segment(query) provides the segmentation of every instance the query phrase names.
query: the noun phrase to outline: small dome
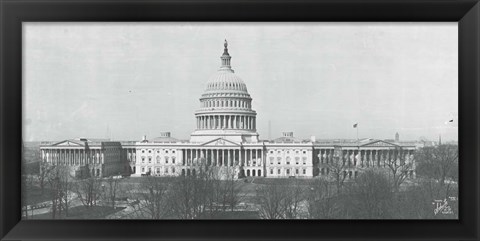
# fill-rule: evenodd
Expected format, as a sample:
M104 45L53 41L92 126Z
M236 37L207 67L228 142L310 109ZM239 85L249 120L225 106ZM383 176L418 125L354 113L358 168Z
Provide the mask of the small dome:
M206 86L205 92L222 92L226 91L231 92L242 92L248 94L247 88L245 84L242 79L232 72L223 70L219 70L218 73L211 77Z

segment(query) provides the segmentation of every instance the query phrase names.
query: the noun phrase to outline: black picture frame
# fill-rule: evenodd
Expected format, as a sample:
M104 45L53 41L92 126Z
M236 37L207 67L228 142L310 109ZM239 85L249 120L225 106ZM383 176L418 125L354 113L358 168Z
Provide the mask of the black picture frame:
M1 27L0 140L0 239L5 240L104 240L325 240L394 240L478 240L480 236L479 228L479 176L479 129L480 91L479 87L480 49L480 4L475 0L414 0L399 1L395 0L375 1L354 0L326 1L291 0L285 1L221 0L143 0L139 1L129 0L110 1L106 0L0 0ZM21 196L20 192L22 124L22 23L26 21L141 21L347 21L375 21L398 22L453 21L459 23L459 149L460 153L459 202L459 220L291 220L287 221L261 220L233 220L229 221L207 220L150 221L144 220L77 220L67 221L53 220L45 221L21 220Z

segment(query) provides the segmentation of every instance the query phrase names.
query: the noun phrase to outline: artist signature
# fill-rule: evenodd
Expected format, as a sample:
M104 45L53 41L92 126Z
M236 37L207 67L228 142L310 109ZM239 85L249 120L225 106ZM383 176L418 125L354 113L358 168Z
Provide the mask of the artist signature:
M442 200L434 200L432 203L433 206L434 204L434 214L436 215L440 213L441 214L453 214L453 211L450 205L449 206L449 201L455 201L457 200L456 197L449 197L448 199L446 198Z

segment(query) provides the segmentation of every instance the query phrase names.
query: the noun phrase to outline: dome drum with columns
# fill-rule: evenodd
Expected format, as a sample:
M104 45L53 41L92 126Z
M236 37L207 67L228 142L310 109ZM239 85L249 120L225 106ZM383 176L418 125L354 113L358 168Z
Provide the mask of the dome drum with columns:
M228 44L225 39L224 52L221 58L222 65L216 74L210 78L207 83L206 88L200 99L200 108L195 112L196 120L196 129L191 135L191 142L204 142L218 138L223 138L237 142L258 142L258 134L256 131L256 113L252 108L252 99L243 80L236 75L231 67L231 57L228 52Z

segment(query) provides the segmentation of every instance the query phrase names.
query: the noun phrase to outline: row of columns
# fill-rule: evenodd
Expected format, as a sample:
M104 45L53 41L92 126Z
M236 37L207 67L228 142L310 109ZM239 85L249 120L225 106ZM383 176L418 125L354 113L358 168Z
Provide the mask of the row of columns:
M246 101L236 100L208 100L202 102L204 108L219 107L225 107L244 108L249 109L251 108L251 104Z
M42 149L42 155L43 161L56 165L60 165L60 164L73 166L78 165L82 166L88 164L98 164L102 163L103 157L103 152L99 149L88 149L90 150L82 149Z
M136 149L134 148L130 148L126 149L127 158L128 162L132 164L136 163Z
M345 166L359 166L366 167L385 166L385 160L402 160L407 162L412 160L413 150L402 150L402 153L399 153L399 151L394 149L388 150L343 150L341 156L342 160L346 162ZM332 161L335 156L335 149L320 149L318 156L321 164L328 163Z
M241 129L256 130L256 116L234 115L210 115L208 116L197 116L197 129Z
M263 157L264 153L262 149L242 149L244 150L236 149L184 149L182 152L182 165L187 166L201 165L214 166L243 166L248 167L259 166L263 166Z

